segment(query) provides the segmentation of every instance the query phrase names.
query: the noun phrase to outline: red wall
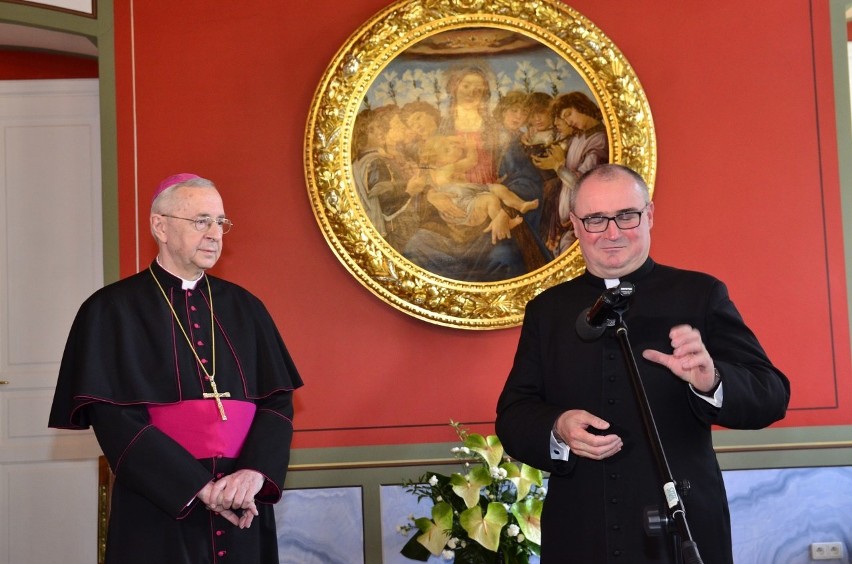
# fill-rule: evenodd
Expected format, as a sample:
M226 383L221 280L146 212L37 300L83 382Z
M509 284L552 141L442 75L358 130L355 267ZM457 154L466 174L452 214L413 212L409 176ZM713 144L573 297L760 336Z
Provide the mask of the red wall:
M383 0L288 2L265 0L215 4L202 0L135 2L135 69L131 59L129 3L116 2L121 271L128 276L155 256L146 224L150 190L163 176L189 170L216 180L224 196L227 212L236 224L214 273L246 286L267 303L307 383L297 394L296 447L446 441L454 439L445 426L449 419L480 423L488 431L497 397L512 361L519 330L469 332L431 325L400 313L370 293L337 261L318 228L307 197L302 159L305 122L315 89L328 63L357 27L389 4ZM572 0L571 5L599 26L627 56L644 86L654 115L659 151L653 255L659 262L711 272L727 282L733 298L775 362L790 376L795 390L785 426L852 424L852 383L842 247L827 4L826 0L779 0L768 10L763 3L737 0L634 2Z
M0 48L0 80L55 79L80 78L98 78L98 59L76 56L37 52L10 50Z

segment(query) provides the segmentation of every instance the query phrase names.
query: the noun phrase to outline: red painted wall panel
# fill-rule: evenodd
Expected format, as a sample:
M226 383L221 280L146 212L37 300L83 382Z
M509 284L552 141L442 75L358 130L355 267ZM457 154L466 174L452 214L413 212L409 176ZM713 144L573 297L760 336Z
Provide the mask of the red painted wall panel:
M122 275L145 266L155 255L146 224L150 190L160 179L173 172L192 171L213 178L222 189L228 214L236 224L214 273L246 286L267 303L307 382L297 395L297 447L453 440L444 427L450 418L491 426L497 397L512 361L519 330L468 332L430 325L397 312L361 286L335 258L317 226L307 197L302 160L304 129L314 90L333 55L359 26L388 4L383 1L285 3L269 0L211 5L203 0L135 2L133 38L128 3L115 3ZM775 362L792 377L794 391L787 426L852 424L852 377L846 309L827 8L820 2L781 0L770 10L761 4L729 0L707 3L574 1L570 4L602 28L632 63L649 99L656 124L659 149L653 255L660 262L711 272L727 282L733 298Z
M17 50L4 49L0 48L0 80L64 79L73 78L98 78L98 61L91 58L76 56Z

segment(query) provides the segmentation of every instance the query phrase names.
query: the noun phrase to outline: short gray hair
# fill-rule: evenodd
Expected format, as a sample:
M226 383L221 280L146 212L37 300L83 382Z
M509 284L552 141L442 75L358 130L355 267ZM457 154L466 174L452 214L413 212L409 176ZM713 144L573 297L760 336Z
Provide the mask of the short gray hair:
M574 212L577 195L584 183L590 179L600 179L606 181L611 181L624 176L631 178L644 193L646 203L650 202L650 189L642 176L637 172L628 166L616 163L605 163L589 170L583 174L569 192L569 211Z
M186 180L172 185L160 192L152 202L151 209L151 213L162 213L169 209L174 197L174 192L179 188L183 187L216 188L215 184L211 180L198 177Z

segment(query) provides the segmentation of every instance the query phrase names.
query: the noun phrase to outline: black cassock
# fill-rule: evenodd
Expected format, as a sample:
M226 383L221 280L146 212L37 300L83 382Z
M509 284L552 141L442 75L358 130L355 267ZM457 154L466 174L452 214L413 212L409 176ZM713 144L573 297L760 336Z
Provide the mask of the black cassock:
M270 315L260 301L242 287L205 274L192 289L182 290L182 281L153 263L150 268L99 290L83 303L74 321L63 357L49 423L51 427L73 429L92 427L115 475L107 543L107 562L123 564L161 562L170 564L224 562L278 563L273 504L280 500L289 460L293 416L292 391L303 384ZM267 478L256 498L259 514L249 528L241 530L209 511L194 497L206 483L241 469L255 469ZM223 421L215 401L201 396L213 390L199 362L212 374L219 392L230 396L221 400L229 420ZM211 324L211 296L215 319Z
M542 518L542 564L567 562L602 563L673 562L668 539L647 536L643 526L645 508L665 509L662 478L656 467L615 331L611 327L598 340L583 342L574 327L580 312L592 305L605 289L605 281L588 273L547 290L528 304L514 363L498 403L496 429L508 454L528 464L551 472ZM708 275L657 265L650 258L639 270L622 278L635 284L635 293L625 318L632 346L674 479L692 484L684 502L691 531L705 564L719 564L732 562L730 519L723 479L712 445L711 425L742 429L762 428L783 417L789 400L789 381L771 362L736 310L723 283ZM669 330L680 323L696 327L723 378L723 407L717 408L696 395L687 384L664 367L643 359L640 351L651 348L671 354ZM619 453L601 461L570 455L567 462L551 460L550 432L559 414L570 409L583 409L611 423L610 432L621 436L625 445Z

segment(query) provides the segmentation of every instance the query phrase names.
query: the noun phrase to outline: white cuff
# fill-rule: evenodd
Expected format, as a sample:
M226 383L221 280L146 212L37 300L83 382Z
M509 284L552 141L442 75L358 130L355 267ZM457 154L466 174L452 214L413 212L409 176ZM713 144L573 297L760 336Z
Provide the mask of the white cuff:
M722 407L723 397L723 390L724 384L720 383L712 397L699 393L690 383L690 388L695 395L702 399L706 401L715 407L720 408Z
M557 460L568 461L570 454L570 448L556 436L555 432L551 431L550 446L551 459Z

